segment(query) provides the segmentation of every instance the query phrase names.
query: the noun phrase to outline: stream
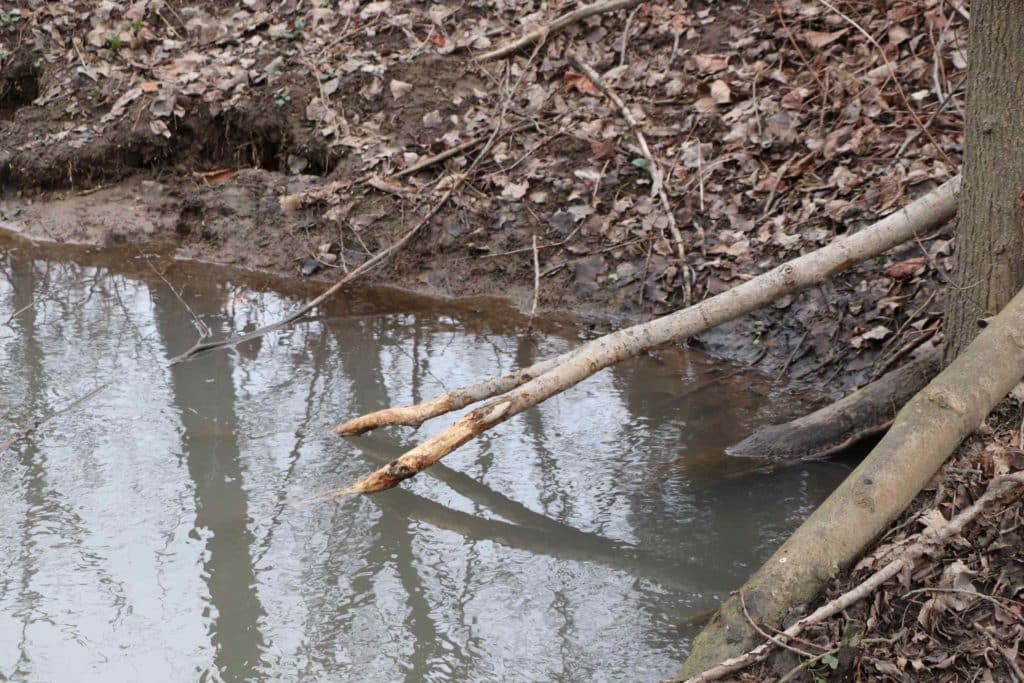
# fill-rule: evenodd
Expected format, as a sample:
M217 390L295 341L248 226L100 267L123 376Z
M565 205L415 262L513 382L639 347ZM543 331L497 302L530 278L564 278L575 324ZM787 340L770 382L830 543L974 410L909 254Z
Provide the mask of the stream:
M818 462L760 473L755 464L722 456L722 448L788 410L768 378L674 347L611 368L472 441L421 476L380 495L301 505L296 503L346 485L448 425L451 417L346 440L328 433L332 425L366 411L425 400L454 387L562 352L581 340L573 325L552 323L528 333L524 318L496 301L440 301L368 287L344 294L309 319L255 341L169 367L167 360L195 343L202 325L218 337L253 329L284 315L323 286L170 259L166 252L36 245L0 235L0 445L40 420L39 426L0 454L0 681L254 681L655 681L676 671L705 612L734 590L847 474L846 465Z

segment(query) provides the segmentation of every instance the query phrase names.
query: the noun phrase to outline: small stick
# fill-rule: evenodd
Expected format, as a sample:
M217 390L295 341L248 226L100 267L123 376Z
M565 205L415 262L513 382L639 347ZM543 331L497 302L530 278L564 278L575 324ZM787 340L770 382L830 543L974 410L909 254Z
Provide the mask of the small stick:
M491 137L491 132L477 137L444 151L421 160L409 167L388 177L391 178L400 178L415 173L428 167L464 152L487 140ZM524 123L509 129L506 133L510 134L524 130L532 126L532 123Z
M780 185L787 170L790 165L800 154L795 154L782 163L775 174L775 181L767 198L761 214L761 219L767 217L771 209L777 194L779 185Z
M604 1L584 6L557 18L550 24L533 31L504 46L483 54L478 59L483 62L504 57L517 51L527 45L538 41L543 42L550 36L577 22L596 14L600 14L627 8L640 4L641 0L606 0Z
M745 597L741 590L739 596L742 610L745 617L754 630L767 640L772 642L781 648L788 650L804 658L812 658L814 655L789 644L785 641L772 634L767 632L758 625L749 613L745 603Z
M76 409L114 383L112 381L103 384L95 388L73 401L63 408L59 409L47 416L38 419L28 426L18 430L8 439L4 442L0 444L0 454L2 454L17 442L36 431L43 425L51 420Z
M627 124L636 136L640 151L646 162L652 183L651 196L658 196L667 221L669 234L675 245L684 279L683 306L689 306L692 299L692 275L686 259L686 250L665 190L663 177L660 168L651 151L637 121L619 95L609 87L595 70L581 60L575 55L571 55L571 62L618 107Z
M619 66L625 66L625 58L628 44L630 25L633 19L641 7L638 5L628 16L623 30L620 49L619 62Z
M531 310L527 330L531 330L536 313L538 303L540 280L540 270L537 239L535 233L532 237L534 276L534 290Z

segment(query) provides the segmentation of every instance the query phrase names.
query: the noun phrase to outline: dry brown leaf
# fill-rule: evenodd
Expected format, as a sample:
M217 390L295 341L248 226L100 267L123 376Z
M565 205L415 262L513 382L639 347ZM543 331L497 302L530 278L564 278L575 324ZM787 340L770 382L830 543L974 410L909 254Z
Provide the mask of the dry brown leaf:
M210 171L193 171L192 175L206 184L213 185L220 184L228 181L236 175L237 170L233 169L219 169Z
M894 264L888 267L883 273L888 277L895 280L905 280L921 274L927 265L927 259L924 257L915 257Z
M728 85L722 80L715 80L710 86L711 96L717 104L728 104L731 100L731 91Z
M600 89L584 75L568 69L563 76L563 83L570 89L574 89L584 94L592 95L596 95L600 94Z
M800 33L801 39L814 49L821 49L834 42L844 35L848 29L841 30L832 32L804 31Z
M720 54L696 54L691 59L694 67L699 71L706 74L716 73L724 69L728 66L729 56Z

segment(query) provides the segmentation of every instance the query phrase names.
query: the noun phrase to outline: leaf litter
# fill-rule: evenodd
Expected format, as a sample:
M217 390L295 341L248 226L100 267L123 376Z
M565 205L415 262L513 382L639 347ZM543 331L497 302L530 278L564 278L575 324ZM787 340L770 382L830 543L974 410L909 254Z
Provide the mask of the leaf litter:
M53 3L29 0L18 11L17 31L1 32L0 84L27 70L39 85L33 102L12 112L0 146L0 177L6 186L49 188L114 180L148 167L178 167L186 177L222 169L254 169L222 183L173 190L184 202L215 206L219 189L248 179L252 202L300 206L304 237L285 246L220 256L243 266L289 270L312 254L309 237L340 239L358 229L364 251L382 249L444 192L446 179L466 168L482 141L501 125L487 158L396 263L376 277L425 285L430 272L451 270L449 294L526 291L532 284L531 241L536 234L541 252L541 303L640 318L663 314L681 305L685 278L692 272L694 299L714 294L886 214L951 176L962 146L962 96L966 59L966 9L940 0L834 4L877 40L878 47L818 0L643 3L634 10L595 15L505 59L476 64L473 56L543 25L562 12L548 5L490 0L476 5L245 0L207 4L158 0ZM839 391L866 381L922 344L941 341L936 326L951 254L930 254L940 234L905 248L700 340L711 352L735 358L757 358L769 372L791 357L790 377L811 385L830 377ZM653 175L620 111L571 63L572 53L593 67L626 104L662 169L669 202L685 248L688 268L680 268L662 209L650 199ZM291 233L300 217L277 215L268 208L252 220L280 220ZM213 259L231 238L190 249ZM452 150L457 153L398 179L403 170ZM895 267L924 256L925 266ZM267 242L258 226L249 241ZM620 272L639 273L624 286ZM923 135L914 117L929 124Z

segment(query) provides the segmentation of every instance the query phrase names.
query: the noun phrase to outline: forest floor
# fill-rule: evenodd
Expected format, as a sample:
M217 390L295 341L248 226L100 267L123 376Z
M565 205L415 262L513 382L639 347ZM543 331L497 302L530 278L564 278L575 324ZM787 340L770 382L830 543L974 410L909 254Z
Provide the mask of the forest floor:
M967 8L956 0L913 0L871 3L836 0L656 1L586 19L502 59L484 60L482 55L570 9L538 2L280 1L105 0L101 2L24 0L18 8L0 7L0 225L40 240L92 243L168 243L183 257L331 283L427 219L410 243L364 279L444 296L501 295L528 309L536 293L543 310L572 312L598 330L659 315L717 293L884 216L956 174L962 153ZM696 341L711 353L837 396L940 342L944 291L952 263L952 232L948 227L850 269L829 281L702 336ZM926 619L898 622L920 655L871 656L900 670L881 674L925 680L956 667L931 646L940 609ZM681 263L645 157L618 106L572 64L572 54L596 70L638 120L659 170L687 258ZM972 496L986 467L967 450L936 487L936 510ZM992 634L954 626L988 662L1003 655L984 646ZM905 604L888 600L866 616L879 628L896 622L878 611ZM988 600L970 609L990 609L999 635L1006 616ZM960 561L975 570L989 556L980 552ZM921 580L946 581L938 566ZM1002 433L981 450L1014 440Z

